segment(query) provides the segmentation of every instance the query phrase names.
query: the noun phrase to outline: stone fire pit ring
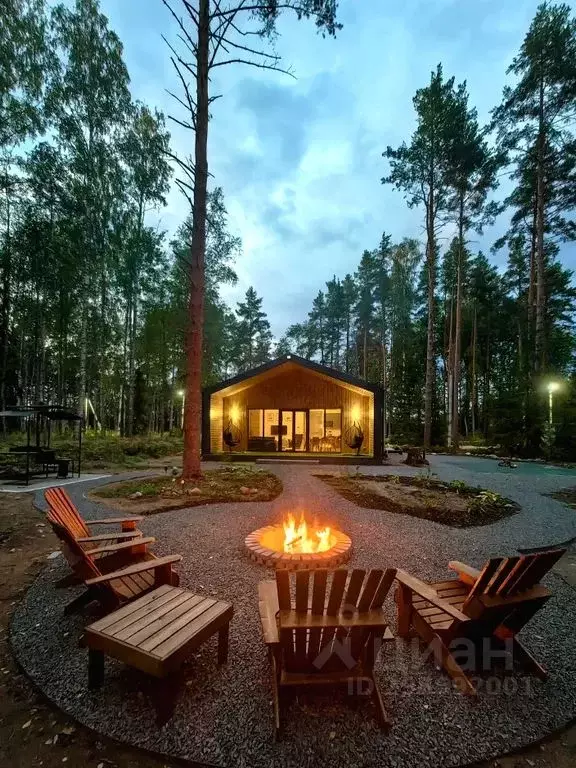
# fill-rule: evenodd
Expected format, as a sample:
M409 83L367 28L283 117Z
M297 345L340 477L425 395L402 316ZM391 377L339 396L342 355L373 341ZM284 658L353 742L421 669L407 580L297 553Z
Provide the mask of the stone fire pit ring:
M264 526L252 532L245 539L245 548L250 559L259 564L279 570L310 570L330 568L336 567L348 561L352 552L352 542L350 537L340 531L332 529L332 535L335 540L333 545L327 550L314 553L289 553L277 550L273 550L262 545L263 536L267 538L276 532L283 537L283 524Z

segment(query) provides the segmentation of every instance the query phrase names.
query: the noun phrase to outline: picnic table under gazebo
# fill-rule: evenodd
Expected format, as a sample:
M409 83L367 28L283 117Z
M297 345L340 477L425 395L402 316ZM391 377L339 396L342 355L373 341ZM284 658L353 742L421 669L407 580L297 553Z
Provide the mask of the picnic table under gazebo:
M55 473L57 477L63 479L76 472L80 478L82 442L82 416L63 407L52 405L37 405L33 406L15 406L0 412L0 418L26 420L26 444L12 445L7 450L0 453L0 470L4 474L12 475L23 479L27 486L32 475L43 475L48 477L50 473ZM73 456L60 456L55 448L51 447L52 424L59 421L73 423L78 430L76 449Z

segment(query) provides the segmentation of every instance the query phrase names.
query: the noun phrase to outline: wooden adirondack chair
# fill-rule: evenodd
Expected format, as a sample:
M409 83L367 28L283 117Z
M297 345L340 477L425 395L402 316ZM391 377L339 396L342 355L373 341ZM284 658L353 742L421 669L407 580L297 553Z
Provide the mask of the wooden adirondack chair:
M132 515L128 517L108 517L101 520L90 520L90 525L120 525L122 533L106 533L94 535L88 526L88 524L79 513L72 500L64 488L48 488L44 495L52 514L64 528L67 528L76 539L91 546L92 542L113 540L132 539L142 535L142 531L136 530L136 525L143 517L136 515Z
M53 529L60 540L63 552L79 582L84 582L87 588L85 592L70 603L65 609L66 613L70 613L94 601L99 601L106 610L111 610L157 586L167 584L178 586L179 581L178 574L172 570L170 565L182 559L180 555L157 558L147 547L156 541L153 537L143 537L118 543L109 543L98 545L92 550L87 550L71 535L69 531L49 516Z
M506 641L514 658L523 664L533 674L545 680L547 673L518 639L517 634L553 594L539 582L564 553L566 549L557 549L529 555L490 559L481 571L457 561L451 561L448 566L458 574L457 579L428 584L400 570L396 573L399 584L397 595L398 611L398 632L400 636L409 636L411 626L434 652L437 661L457 683L463 693L476 694L473 683L457 660L459 644L473 644L479 651L487 641L495 643Z
M389 722L374 675L374 664L381 642L393 639L382 606L395 576L395 569L365 571L341 569L331 572L325 570L296 572L276 571L276 581L264 581L259 584L259 608L264 639L268 646L273 672L273 694L276 735L280 729L280 694L282 689L292 686L316 684L352 684L361 693L363 683L367 682L377 708L380 722L385 726Z
M112 517L101 520L91 520L90 525L122 525L121 533L103 533L94 535L74 505L72 500L64 488L49 488L44 495L49 507L46 517L53 527L54 522L67 530L83 549L92 550L92 557L96 559L109 556L110 552L100 552L95 555L95 551L110 544L118 544L124 541L130 541L142 536L142 531L136 530L136 523L140 521L143 517ZM66 577L59 582L59 586L68 587L79 583L78 575L73 572L72 576ZM67 549L64 553L69 561ZM75 566L71 563L73 571ZM127 555L130 550L126 549ZM59 535L57 530L55 535Z

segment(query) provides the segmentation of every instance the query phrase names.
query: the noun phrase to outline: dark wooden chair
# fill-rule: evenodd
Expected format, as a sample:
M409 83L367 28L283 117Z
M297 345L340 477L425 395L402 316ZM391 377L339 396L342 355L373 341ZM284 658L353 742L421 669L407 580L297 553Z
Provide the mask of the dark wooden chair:
M502 644L506 641L513 657L539 678L544 679L548 674L518 639L517 634L553 594L539 582L565 552L564 548L536 554L490 559L481 571L457 561L451 561L448 566L458 574L456 579L428 584L400 570L396 573L399 584L397 595L398 611L398 634L408 636L412 626L416 632L434 651L436 660L455 681L463 693L476 694L474 686L462 665L457 662L458 644L465 649L470 646L480 649L485 641Z
M333 572L324 570L295 572L277 571L275 581L264 581L259 584L259 609L264 640L268 646L273 673L273 695L276 735L280 729L280 698L282 690L293 686L350 684L360 687L367 681L377 708L379 720L383 726L388 724L388 719L374 675L374 664L381 642L393 639L382 606L395 576L395 569L365 571L340 569Z

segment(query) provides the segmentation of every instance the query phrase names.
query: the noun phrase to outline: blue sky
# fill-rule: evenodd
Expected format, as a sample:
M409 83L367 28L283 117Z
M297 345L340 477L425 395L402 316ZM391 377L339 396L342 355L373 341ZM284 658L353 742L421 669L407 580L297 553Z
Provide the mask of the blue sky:
M208 156L214 184L223 186L231 230L242 237L243 251L237 262L238 286L222 290L225 298L233 305L251 284L262 297L274 332L278 337L289 324L304 319L314 297L328 279L354 271L364 249L376 247L384 230L398 240L407 235L422 238L422 212L408 209L400 193L379 183L388 168L381 152L409 138L414 126L412 98L417 88L425 85L438 62L443 64L445 75L467 81L471 104L477 107L481 121L487 120L491 108L499 102L509 63L519 48L539 2L533 0L340 0L340 19L344 27L335 39L323 39L309 22L286 19L281 22L275 48L298 79L237 65L219 68L213 91L224 94L213 106ZM165 91L178 88L163 35L174 41L176 29L160 0L101 0L102 9L123 42L135 97L170 114L182 117L181 109ZM172 233L187 213L187 204L174 184L166 208L157 214L161 226ZM505 217L472 242L471 248L487 250L506 227ZM190 154L194 138L172 123L173 146L179 154ZM563 263L576 269L576 249L570 246L561 250ZM502 265L505 253L493 258Z

